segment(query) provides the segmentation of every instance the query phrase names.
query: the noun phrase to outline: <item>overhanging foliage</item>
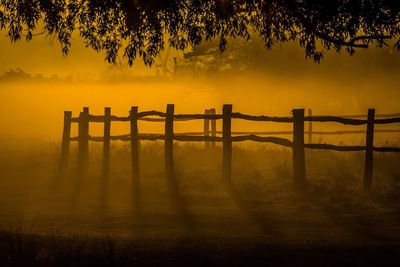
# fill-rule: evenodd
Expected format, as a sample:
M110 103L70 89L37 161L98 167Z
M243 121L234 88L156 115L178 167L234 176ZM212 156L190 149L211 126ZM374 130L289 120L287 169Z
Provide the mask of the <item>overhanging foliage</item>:
M58 39L62 47L62 54L67 55L71 45L71 35L76 31L82 36L88 46L98 51L106 51L106 61L115 63L120 52L131 66L138 56L150 67L154 62L154 58L168 45L180 50L197 45L205 39L218 38L221 52L225 49L228 37L250 38L250 32L260 35L266 47L270 48L279 43L291 41L297 42L305 51L305 55L317 62L321 60L325 51L333 49L339 52L344 49L351 55L358 48L367 48L372 45L381 47L388 42L400 50L400 3L396 0L232 0L101 0L0 0L0 28L6 30L11 41L17 41L23 38L29 41L35 36L43 34ZM166 39L169 44L165 44Z

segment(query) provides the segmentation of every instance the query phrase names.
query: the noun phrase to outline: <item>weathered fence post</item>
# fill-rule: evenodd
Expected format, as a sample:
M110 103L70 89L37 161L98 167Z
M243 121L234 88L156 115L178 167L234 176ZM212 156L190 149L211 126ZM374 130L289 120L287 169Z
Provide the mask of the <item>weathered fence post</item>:
M184 227L191 227L192 223L192 218L188 213L186 209L179 191L179 184L175 176L174 163L173 151L174 135L174 104L168 104L167 107L165 121L165 168L168 190L172 206L177 212Z
M109 176L110 146L111 124L111 108L107 107L106 107L104 111L104 126L103 149L103 160L102 179L101 183L100 202L100 207L101 209L105 209L107 204L107 196L108 180Z
M232 150L231 129L231 128L232 105L224 105L223 108L223 178L226 182L231 180L232 156Z
M64 118L63 133L62 137L61 154L60 160L59 171L60 173L64 172L66 168L68 165L69 156L70 144L71 121L72 116L72 112L70 111L65 111L64 114Z
M82 170L87 168L89 159L89 109L88 107L84 107L83 112L80 113L78 125L78 130L79 154L78 159L79 157L79 168Z
M133 210L136 214L136 215L140 214L141 210L140 211L141 203L140 182L139 149L138 125L138 107L131 107L130 114L130 131L131 153L131 160L132 182L132 199L133 203L132 204Z
M305 170L305 160L304 137L304 109L293 109L293 120L294 118L293 127L293 168L294 182L296 186L300 189L304 189L306 181Z
M374 131L375 109L369 109L368 112L368 120L367 124L366 143L365 161L364 178L364 192L368 193L371 189L372 184L373 168L373 152L374 146L373 148Z
M173 150L173 141L174 135L173 131L174 109L174 104L168 104L167 106L165 122L165 148L164 146L165 152L165 165L167 178L170 180L173 179L174 175L174 171Z
M111 125L111 108L107 107L105 108L104 123L104 130L103 149L103 174L107 176L108 176L109 169L110 149L110 145Z
M204 135L205 137L209 137L210 135L210 120L207 118L205 118L204 121ZM206 149L210 148L210 142L208 141L205 142L205 147ZM206 109L204 114L207 115L211 114L210 113L210 110L208 109Z
M212 137L216 137L217 136L216 127L216 121L217 120L213 119L211 121L211 135ZM216 111L215 108L211 108L213 109L210 109L210 113L208 114L212 115L216 115ZM216 142L214 141L211 142L211 147L214 148L215 148L216 144Z
M312 121L309 121L308 126L308 143L310 143L311 145L312 141L312 137L313 125ZM312 115L312 109L308 109L308 116L311 117Z

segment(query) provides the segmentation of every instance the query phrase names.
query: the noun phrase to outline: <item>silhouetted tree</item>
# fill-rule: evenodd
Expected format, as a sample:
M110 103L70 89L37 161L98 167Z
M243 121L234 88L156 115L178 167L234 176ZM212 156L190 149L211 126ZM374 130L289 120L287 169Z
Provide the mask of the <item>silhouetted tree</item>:
M240 72L245 70L256 71L265 68L265 64L269 63L265 52L265 48L258 38L253 38L247 41L243 39L233 40L228 38L229 45L223 54L219 52L217 40L208 41L194 47L190 51L183 53L183 58L179 60L179 73L185 72L197 75L218 75L221 73L229 73Z
M23 70L19 68L15 68L17 69L10 69L7 71L6 71L1 75L0 76L0 80L6 81L21 80L28 80L34 78L29 74L27 73Z
M224 0L67 0L0 0L0 29L6 29L12 42L24 38L29 41L37 34L45 34L58 39L61 44L63 54L67 54L71 45L71 37L74 31L78 31L88 46L98 51L106 51L106 60L115 63L120 50L131 65L139 55L147 65L152 65L156 56L164 49L166 38L172 47L183 50L189 46L196 46L204 39L218 38L221 52L225 49L228 37L241 37L248 40L250 36L249 31L256 33L262 38L266 47L270 48L277 43L295 41L305 49L305 55L318 62L323 56L324 51L334 49L339 52L344 48L351 56L357 48L366 48L372 45L380 47L389 42L400 50L400 3L396 0ZM43 28L37 32L38 27Z

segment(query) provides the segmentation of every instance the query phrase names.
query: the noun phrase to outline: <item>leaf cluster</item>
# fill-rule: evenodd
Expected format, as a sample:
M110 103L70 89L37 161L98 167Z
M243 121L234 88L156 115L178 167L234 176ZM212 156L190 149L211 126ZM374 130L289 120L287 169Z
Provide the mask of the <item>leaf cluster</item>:
M148 67L153 64L156 56L168 45L182 51L188 47L197 45L206 40L218 39L220 51L224 51L229 39L239 37L249 41L251 32L260 36L268 49L282 42L294 41L304 48L305 56L319 62L323 57L325 51L333 49L338 52L344 50L351 55L358 49L373 46L381 47L390 43L400 50L400 2L395 0L222 0L49 0L0 0L0 29L6 30L12 43L23 38L30 41L34 36L43 34L59 41L64 55L68 55L71 45L71 39L74 32L78 32L88 46L98 51L104 51L108 62L115 63L121 54L131 66L139 56Z

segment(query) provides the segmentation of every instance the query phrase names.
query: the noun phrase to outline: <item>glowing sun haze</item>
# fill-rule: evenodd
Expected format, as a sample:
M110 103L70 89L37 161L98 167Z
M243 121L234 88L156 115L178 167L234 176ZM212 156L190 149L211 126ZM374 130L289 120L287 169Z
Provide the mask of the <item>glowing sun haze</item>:
M83 106L89 106L92 113L102 114L104 106L112 107L112 114L125 116L132 105L138 105L141 110L164 110L167 103L176 103L176 113L200 113L206 108L214 107L219 111L223 103L233 103L234 110L246 113L280 115L289 115L292 108L300 107L312 108L316 114L364 113L370 107L375 107L379 113L399 112L400 108L398 100L400 96L400 54L387 48L379 49L359 50L353 57L343 54L328 53L320 65L305 59L303 50L288 44L269 50L265 49L264 55L260 55L262 69L229 72L228 74L215 74L211 76L179 75L167 78L156 75L157 65L150 69L138 61L131 69L123 64L113 66L104 61L104 55L85 47L79 37L75 37L70 53L67 57L63 57L57 42L43 36L36 37L29 43L22 41L12 44L3 32L0 42L0 73L13 69L19 68L32 75L67 77L84 77L83 81L73 82L57 81L28 81L0 82L0 119L2 123L2 134L18 136L29 130L32 137L58 140L60 135L63 111L70 110L76 115ZM182 57L182 53L172 51L172 55L178 58ZM110 76L122 79L110 80ZM126 75L134 79L125 80Z

